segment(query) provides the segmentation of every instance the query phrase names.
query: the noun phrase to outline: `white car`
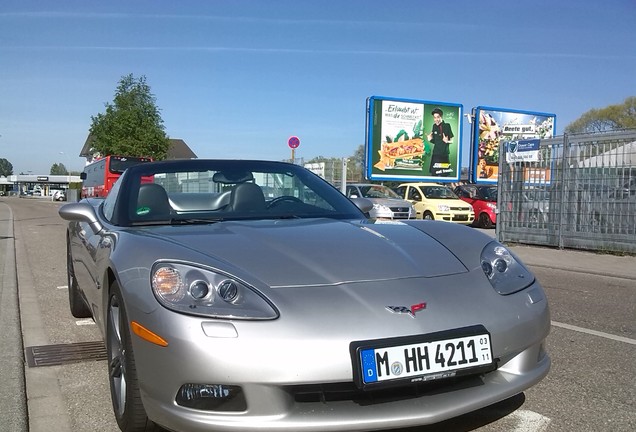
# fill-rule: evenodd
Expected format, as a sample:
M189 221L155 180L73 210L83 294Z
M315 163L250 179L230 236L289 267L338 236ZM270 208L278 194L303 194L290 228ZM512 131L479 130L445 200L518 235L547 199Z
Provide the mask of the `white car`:
M66 199L66 195L65 191L60 190L56 190L52 195L53 200L58 201L65 201Z
M384 185L374 184L356 183L354 184L348 184L346 188L346 195L350 198L365 198L369 200L373 203L373 207L369 213L370 217L376 219L415 219L415 209L411 203L403 199L392 190Z

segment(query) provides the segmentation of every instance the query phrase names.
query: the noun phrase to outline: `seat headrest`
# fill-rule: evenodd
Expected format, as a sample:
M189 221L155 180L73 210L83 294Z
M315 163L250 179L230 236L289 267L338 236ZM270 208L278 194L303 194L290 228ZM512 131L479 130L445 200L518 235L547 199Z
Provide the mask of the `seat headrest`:
M235 184L242 183L254 180L253 174L248 171L224 171L220 172L216 172L212 178L215 183L228 184Z
M261 211L266 209L266 203L262 189L256 183L242 183L235 186L231 193L229 207L234 211Z

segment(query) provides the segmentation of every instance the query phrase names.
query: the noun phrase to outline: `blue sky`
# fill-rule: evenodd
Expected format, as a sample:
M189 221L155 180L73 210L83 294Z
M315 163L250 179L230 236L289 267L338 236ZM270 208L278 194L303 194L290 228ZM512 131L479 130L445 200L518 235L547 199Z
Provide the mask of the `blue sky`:
M92 116L104 111L104 104L112 101L117 83L124 74L146 75L170 137L184 139L199 157L289 159L287 140L293 134L302 140L295 157L347 157L365 141L365 104L370 95L462 104L466 114L476 105L556 114L556 135L587 110L621 103L636 91L636 0L585 2L578 0L519 2L515 1L341 0L233 0L183 1L165 0L107 1L99 0L55 1L3 0L0 4L0 157L11 161L15 172L47 173L56 161L78 171L85 163L78 155L86 139ZM462 138L462 165L467 166L470 131L466 121Z

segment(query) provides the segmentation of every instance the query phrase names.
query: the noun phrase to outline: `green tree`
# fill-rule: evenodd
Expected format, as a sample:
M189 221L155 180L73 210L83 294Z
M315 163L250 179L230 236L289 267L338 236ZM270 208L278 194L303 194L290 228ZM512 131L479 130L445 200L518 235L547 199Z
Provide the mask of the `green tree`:
M166 158L169 142L155 97L151 92L144 75L137 79L130 74L122 77L116 90L113 103L105 103L106 112L92 116L92 123L90 129L93 154L106 155L120 155L142 157L151 157L156 160L162 160Z
M347 166L348 175L347 177L349 181L354 181L358 182L363 180L366 174L365 171L365 160L366 156L365 151L365 145L359 145L352 156L349 159Z
M568 125L565 129L565 133L583 133L598 132L621 129L636 128L636 95L625 99L622 104L610 105L604 108L598 109L592 109L586 112L577 119Z
M13 167L11 163L6 159L2 158L0 158L0 175L3 176L9 176L13 174Z
M69 172L63 163L55 163L51 166L50 171L50 175L69 175Z
M347 182L361 182L365 177L364 165L365 159L365 145L360 145L355 151L353 155L349 156L347 162ZM328 158L323 156L318 156L308 161L307 163L325 163L325 179L333 184L339 186L342 178L342 158L332 157Z

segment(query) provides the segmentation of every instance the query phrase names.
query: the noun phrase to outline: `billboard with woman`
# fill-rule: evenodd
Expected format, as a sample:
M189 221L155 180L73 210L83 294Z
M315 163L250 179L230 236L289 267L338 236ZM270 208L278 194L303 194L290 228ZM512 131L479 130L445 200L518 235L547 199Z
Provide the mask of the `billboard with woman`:
M374 96L367 99L367 124L366 157L367 178L371 180L422 181L450 182L459 180L460 172L462 105L457 104L405 99L387 98Z

